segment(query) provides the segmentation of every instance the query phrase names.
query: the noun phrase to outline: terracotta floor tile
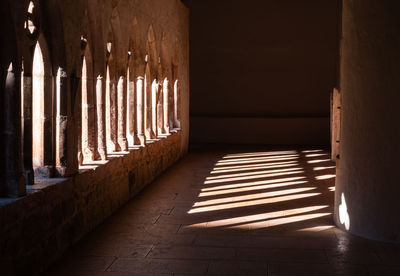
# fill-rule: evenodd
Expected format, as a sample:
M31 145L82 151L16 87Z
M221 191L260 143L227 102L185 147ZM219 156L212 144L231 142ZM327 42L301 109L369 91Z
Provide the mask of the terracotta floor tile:
M291 249L276 249L242 248L238 248L237 251L237 259L242 260L255 260L264 261L270 263L328 263L328 260L324 251L325 250L313 250Z
M164 173L138 195L68 251L65 256L48 271L47 275L66 275L115 276L136 275L140 276L157 275L181 276L188 275L260 275L278 276L293 275L352 275L383 276L400 275L400 246L372 241L351 235L335 227L332 217L334 199L335 167L329 160L329 153L323 150L309 153L294 149L258 150L251 149L243 151L202 151L190 153L180 162Z
M262 262L240 261L212 261L208 271L208 275L236 275L240 276L247 275L267 275L267 271L268 267L266 263Z
M370 275L371 276L396 276L400 275L400 267L392 266L372 266L368 268Z
M174 246L156 245L151 251L148 256L149 258L166 259L207 259L205 260L213 259L222 260L235 258L235 250L232 248L205 247L183 246Z
M118 258L114 263L109 269L109 271L128 272L142 272L161 273L165 273L198 274L202 274L206 273L209 264L208 261L188 260L171 260L151 259L141 260L143 259L138 259Z
M363 266L358 266L340 265L336 266L323 264L269 264L268 276L294 276L292 275L301 276L322 276L320 275L329 276L367 276L368 272L367 268Z

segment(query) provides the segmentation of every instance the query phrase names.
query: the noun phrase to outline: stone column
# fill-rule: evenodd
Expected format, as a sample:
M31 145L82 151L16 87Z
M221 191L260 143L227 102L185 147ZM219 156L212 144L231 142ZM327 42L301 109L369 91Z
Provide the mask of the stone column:
M146 116L145 115L146 132L147 138L151 139L155 139L157 137L156 136L153 130L152 124L152 116L153 114L152 109L153 99L152 94L153 96L152 82L150 78L150 76L146 76L145 81L145 86Z
M175 81L174 77L172 82L168 82L168 122L170 132L173 128L174 130L174 109L175 105L174 100L174 93Z
M173 120L173 124L174 128L180 128L180 120L179 122L180 114L180 103L179 105L180 99L180 91L179 82L177 79L174 84L174 105Z
M127 137L129 146L139 145L142 143L141 142L138 136L137 120L138 120L137 102L137 98L135 95L135 82L132 80L128 79L127 84L127 117L126 115L127 121Z
M81 91L82 95L81 100L82 108L80 109L82 112L81 120L82 122L82 130L85 130L80 132L82 135L82 144L84 159L91 161L96 160L99 154L97 150L96 143L97 138L95 134L96 125L95 114L96 114L95 107L95 103L94 89L93 85L94 81L91 76L87 76L86 63L84 63L82 75L87 77L82 77L82 87Z
M17 197L25 195L26 193L25 179L23 175L23 166L21 150L21 73L19 68L11 64L6 72L5 87L3 95L3 104L2 108L3 115L1 119L2 123L1 135L4 143L4 160L2 160L4 165L4 170L2 173L1 186L2 194L11 197Z
M157 118L158 130L158 134L165 134L164 124L164 120L163 101L164 100L163 93L163 88L162 81L159 81L157 85Z
M103 83L103 77L99 76L97 77L96 86L96 100L97 128L97 147L101 160L106 160L107 158L106 140L106 136L105 109L105 93Z
M23 165L24 173L26 181L26 185L34 185L34 173L32 161L32 134L33 136L32 127L32 74L30 73L24 72L24 74L22 77L22 111L22 143L23 143L22 147Z
M163 133L168 134L169 134L169 107L168 101L169 89L169 81L166 79L165 79L162 86L163 108Z
M76 117L77 133L77 150L78 150L77 154L78 164L82 165L84 158L83 152L82 148L87 148L87 140L85 139L87 135L86 134L88 133L83 133L84 126L85 122L84 117L85 119L85 105L83 102L83 96L84 90L83 92L81 88L79 95L77 95L78 99L76 103L77 107Z
M43 142L41 151L43 152L43 162L39 168L35 168L35 175L37 171L41 175L45 177L53 177L55 173L56 157L56 147L55 143L56 121L55 119L56 109L54 90L54 79L52 75L48 72L44 70L43 93L43 110L39 111L44 113L41 114L41 121L43 133L39 133L43 136ZM35 129L32 131L35 132Z
M70 176L78 172L78 167L76 137L76 131L74 125L72 113L72 95L78 87L75 87L75 84L80 83L74 78L69 78L65 69L59 68L57 78L57 114L56 123L57 121L56 130L56 167L57 171L60 176Z
M144 78L142 77L137 77L136 87L136 91L137 107L136 105L137 115L136 120L137 136L139 137L141 145L145 145L146 140L145 131L145 119L144 121L145 115L145 99L144 94L145 96L144 85Z
M118 138L117 127L118 120L117 95L117 84L115 80L114 79L109 81L109 85L110 93L109 92L110 99L109 122L110 120L109 138L109 142L108 140L110 150L113 151L119 151L120 149L117 139Z
M118 105L117 123L118 143L122 151L127 151L128 147L126 135L126 110L125 105L126 101L125 90L126 92L125 78L121 76L118 81L117 90L117 107Z
M340 89L342 96L342 119L340 147L340 159L337 171L337 180L335 192L335 221L338 226L354 234L373 239L398 243L400 239L400 222L399 218L400 202L399 198L400 192L399 178L400 134L399 120L400 116L400 65L400 33L399 6L397 1L355 0L343 0L341 74Z

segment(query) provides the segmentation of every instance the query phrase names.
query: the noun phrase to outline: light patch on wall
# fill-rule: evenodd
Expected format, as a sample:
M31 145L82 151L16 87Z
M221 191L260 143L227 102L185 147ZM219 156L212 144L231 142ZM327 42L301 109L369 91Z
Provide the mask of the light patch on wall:
M342 192L341 197L341 203L339 206L339 217L340 223L344 225L346 230L349 230L350 228L350 218L348 213L347 206L344 194Z

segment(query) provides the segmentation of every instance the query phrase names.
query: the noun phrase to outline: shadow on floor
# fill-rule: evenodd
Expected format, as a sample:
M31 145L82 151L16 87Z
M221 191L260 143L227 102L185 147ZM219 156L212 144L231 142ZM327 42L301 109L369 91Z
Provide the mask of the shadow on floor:
M239 150L194 150L178 164L166 172L140 194L69 251L62 260L50 269L46 275L244 275L400 275L400 251L398 246L370 241L352 236L335 227L332 220L334 196L335 168L329 157L329 152L323 149L283 149L247 148Z

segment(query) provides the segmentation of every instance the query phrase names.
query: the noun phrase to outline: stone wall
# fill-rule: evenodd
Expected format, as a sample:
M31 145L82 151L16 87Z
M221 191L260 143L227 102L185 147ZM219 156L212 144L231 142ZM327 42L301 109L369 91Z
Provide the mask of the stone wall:
M105 164L95 166L95 168L82 170L78 175L68 178L42 179L35 185L29 187L27 196L17 199L0 199L0 262L2 270L2 275L30 275L40 272L63 254L63 252L134 196L161 173L180 158L182 154L180 149L181 139L181 132L175 132L169 136L146 146L135 149L121 157L114 157Z
M385 0L381 1L365 0L344 0L343 5L343 13L342 17L343 35L341 43L341 76L340 86L342 96L340 154L335 193L335 220L338 227L357 235L372 239L400 243L400 222L399 217L400 203L399 199L400 189L398 171L400 163L400 129L399 125L400 111L397 104L400 100L400 53L399 49L400 41L400 18L398 14L400 3L396 1Z
M183 0L191 10L190 25L190 50L191 98L190 103L191 143L294 144L329 145L329 130L330 94L336 85L338 66L340 0L302 0L250 0L246 1L238 0ZM202 131L207 125L207 132Z
M188 9L178 0L51 0L7 0L2 2L0 13L0 30L4 37L0 41L0 255L1 275L27 275L40 273L69 247L120 207L187 152L189 131L189 48ZM34 65L38 56L44 61L38 68Z

